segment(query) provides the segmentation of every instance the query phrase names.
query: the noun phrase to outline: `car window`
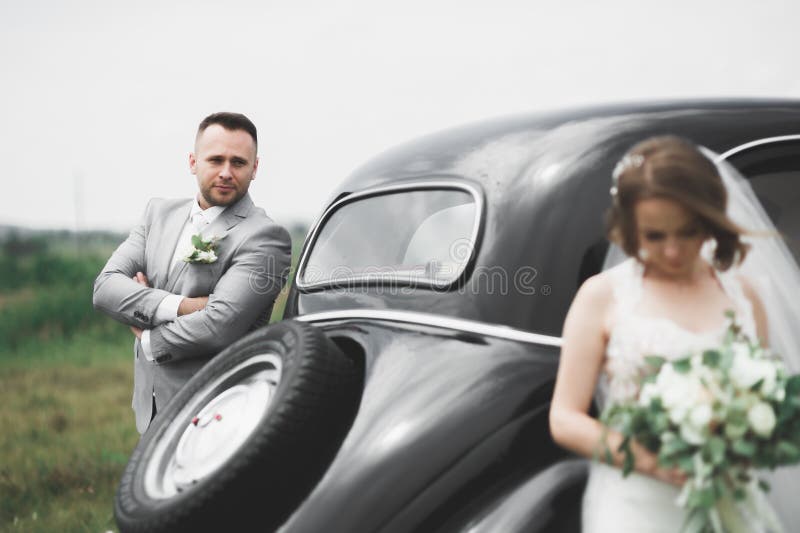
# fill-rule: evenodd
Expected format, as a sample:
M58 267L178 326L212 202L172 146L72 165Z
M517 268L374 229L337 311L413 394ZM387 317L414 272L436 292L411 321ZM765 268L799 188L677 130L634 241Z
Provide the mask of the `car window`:
M796 261L800 262L800 141L782 141L758 146L733 156L729 159L748 180L764 209L784 238Z
M450 285L460 277L472 256L479 218L476 195L473 191L456 188L437 189L410 189L363 195L347 200L324 218L301 265L298 286L304 288L341 283L384 283L443 286Z

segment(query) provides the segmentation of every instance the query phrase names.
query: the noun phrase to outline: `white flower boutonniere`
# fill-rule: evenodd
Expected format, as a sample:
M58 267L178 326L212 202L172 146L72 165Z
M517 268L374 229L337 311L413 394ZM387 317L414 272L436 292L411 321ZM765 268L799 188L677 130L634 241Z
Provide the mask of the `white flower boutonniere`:
M216 253L219 239L220 241L222 237L213 236L205 238L199 234L191 236L192 247L182 261L189 263L198 263L209 264L217 261L218 257Z

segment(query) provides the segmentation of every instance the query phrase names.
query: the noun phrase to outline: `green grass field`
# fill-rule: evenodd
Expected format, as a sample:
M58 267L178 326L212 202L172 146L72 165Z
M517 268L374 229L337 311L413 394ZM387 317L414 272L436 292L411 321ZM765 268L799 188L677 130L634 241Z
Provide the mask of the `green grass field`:
M0 356L0 428L0 527L2 531L47 532L62 531L102 532L115 529L113 518L113 495L128 456L138 440L130 405L132 376L131 352L132 338L120 325L115 332L105 328L74 335L67 339L51 339L45 342L30 341L14 354L5 353Z

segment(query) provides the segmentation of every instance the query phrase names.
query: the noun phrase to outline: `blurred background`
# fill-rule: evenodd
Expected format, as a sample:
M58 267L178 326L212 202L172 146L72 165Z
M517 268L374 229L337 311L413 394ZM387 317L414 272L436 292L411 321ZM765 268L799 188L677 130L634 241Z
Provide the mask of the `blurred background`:
M91 284L103 264L141 214L149 197L190 197L197 190L187 163L197 125L204 116L221 109L246 113L258 126L261 164L251 191L254 201L291 230L297 251L308 226L324 207L330 190L352 170L383 149L431 131L493 116L603 103L705 97L800 97L795 55L800 46L800 3L789 0L741 1L511 1L407 1L400 3L353 1L205 1L141 2L32 0L21 4L0 0L0 157L4 173L0 212L0 519L0 531L113 531L112 499L120 473L137 440L130 403L132 384L132 334L91 309Z

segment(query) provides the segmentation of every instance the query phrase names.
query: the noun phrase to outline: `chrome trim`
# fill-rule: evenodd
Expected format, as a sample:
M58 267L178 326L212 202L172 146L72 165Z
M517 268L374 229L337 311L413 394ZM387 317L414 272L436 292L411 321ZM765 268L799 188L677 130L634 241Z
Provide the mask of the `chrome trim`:
M426 279L397 275L391 279L391 283L402 282L414 282L416 287L427 287L443 289L451 286L462 276L464 272L474 261L483 220L484 203L483 192L477 185L456 178L446 179L444 175L439 179L431 180L411 179L404 182L370 188L345 196L326 209L312 229L306 239L308 243L298 263L294 283L299 290L307 290L334 285L338 287L346 286L351 283L357 284L375 282L375 276L358 276L335 279L313 283L304 283L301 277L305 271L309 257L313 249L320 230L331 214L343 205L367 197L411 190L438 189L455 189L464 191L472 195L476 209L476 214L470 239L473 244L470 256L465 262L463 268L450 280L444 283Z
M793 141L800 140L800 134L794 134L792 135L788 135L764 138L746 143L733 148L718 156L717 160L725 160L739 153L761 145L769 144L787 141Z
M432 314L409 311L377 310L351 309L315 313L294 317L295 320L312 323L342 320L344 321L365 319L381 321L408 323L442 328L473 333L515 341L559 347L563 344L561 338L540 334L522 331L511 327L484 323L470 320L447 317Z

